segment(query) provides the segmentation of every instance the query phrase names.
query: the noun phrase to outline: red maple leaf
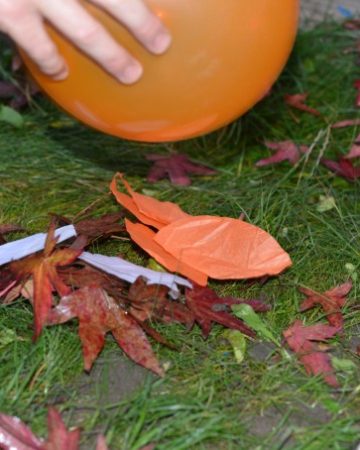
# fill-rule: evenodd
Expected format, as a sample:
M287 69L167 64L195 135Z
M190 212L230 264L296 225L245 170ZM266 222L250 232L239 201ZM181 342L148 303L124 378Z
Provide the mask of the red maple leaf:
M354 87L357 91L357 94L355 102L355 106L359 108L360 108L360 79L356 79L354 83Z
M49 228L44 250L37 254L32 255L23 259L10 264L10 269L17 279L22 285L31 275L34 283L33 305L34 311L34 341L38 338L41 333L42 329L48 318L49 312L53 303L53 298L52 294L54 290L61 296L65 296L71 292L71 288L64 284L57 272L57 268L65 266L73 262L83 251L69 248L61 249L56 249L57 240L54 236L55 228L55 223L52 223Z
M166 286L152 285L148 285L143 277L139 277L131 286L128 293L129 311L131 315L141 322L153 319L168 323L176 322L184 324L189 328L191 328L194 322L194 317L191 311L183 304L177 301L169 300L168 295L169 290Z
M338 387L339 384L334 373L330 358L326 352L320 351L315 351L313 350L308 353L304 353L303 355L299 356L299 360L304 366L307 373L315 376L322 375L326 383L333 387Z
M308 93L300 93L292 95L286 94L284 97L285 103L290 106L294 108L310 114L316 116L321 116L321 113L317 110L309 106L305 103L309 95Z
M217 173L217 171L204 165L192 162L187 155L181 154L174 154L170 156L158 154L151 154L146 156L146 159L154 162L148 174L147 179L149 182L153 183L169 176L171 183L176 185L187 186L191 184L191 181L188 174L203 175L213 175Z
M241 321L228 312L224 306L230 306L236 304L247 303L259 310L267 309L265 305L258 301L251 301L229 297L220 298L212 289L195 285L193 289L186 289L186 305L193 313L195 317L195 321L199 324L202 329L204 337L208 336L211 330L213 322L223 325L225 327L238 330L249 336L255 336L255 333Z
M82 262L81 266L78 264L59 269L58 272L63 282L73 288L81 288L95 283L97 286L102 288L120 304L125 305L125 300L127 288L127 283L114 276L86 264Z
M6 295L17 283L17 281L15 275L6 267L0 271L0 298Z
M163 377L164 372L157 360L143 330L134 318L120 307L104 290L95 285L88 285L61 299L58 305L51 311L48 324L52 325L64 323L76 317L79 321L79 334L82 344L85 370L89 371L105 343L105 335L110 331L120 347L132 360Z
M349 120L345 120L337 122L332 125L332 128L335 129L343 128L355 126L360 126L360 119L347 119Z
M32 81L28 79L23 80L18 80L17 85L12 82L4 81L0 81L0 100L7 100L8 105L14 109L19 110L29 105L33 97L39 93L40 91L37 85Z
M305 311L312 308L317 304L321 305L326 315L328 321L332 326L336 327L340 330L342 329L344 320L341 311L346 301L346 297L352 288L352 283L349 281L323 293L319 293L308 288L299 288L300 292L307 296L307 297L300 306L300 311Z
M1 245L7 242L6 241L3 236L5 234L6 234L19 231L23 231L23 228L17 225L11 224L0 224L0 245Z
M360 28L360 19L350 19L346 21L345 21L343 26L347 29L352 31L355 30L359 30Z
M77 450L79 445L80 431L79 429L68 431L64 424L58 411L54 408L49 408L48 415L48 439L44 446L43 445L44 450Z
M323 351L321 349L317 343L318 342L324 341L332 337L338 332L338 328L323 324L319 324L305 327L301 320L296 320L289 328L283 332L283 334L289 346L297 355L299 360L304 366L307 373L315 375L322 375L325 381L330 385L334 387L339 386L333 370L329 356Z
M360 134L356 139L347 155L345 155L345 158L348 159L352 159L360 157Z
M360 167L355 167L352 162L348 160L343 157L341 157L336 161L322 158L320 163L336 174L348 180L349 181L353 181L357 180L360 176Z
M48 439L45 441L35 435L27 425L26 425L17 417L0 414L0 448L4 450L79 450L80 429L76 429L68 431L58 412L55 408L49 408L48 413ZM104 437L100 435L98 438L96 450L107 450L107 448Z
M274 155L268 158L259 160L256 164L257 167L268 166L266 165L276 164L285 161L289 161L293 166L299 161L301 153L307 153L310 149L306 146L300 146L296 145L292 140L288 140L286 141L276 142L272 142L266 141L265 143L266 147L273 151L276 151Z

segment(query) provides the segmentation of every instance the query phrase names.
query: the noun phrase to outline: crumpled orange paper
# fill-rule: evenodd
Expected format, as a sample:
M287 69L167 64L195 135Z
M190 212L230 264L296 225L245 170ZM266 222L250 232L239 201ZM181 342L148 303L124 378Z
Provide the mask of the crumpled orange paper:
M126 228L133 240L162 265L171 271L181 273L200 285L206 286L208 277L216 279L242 279L260 277L266 275L277 275L292 264L290 257L280 246L274 238L262 229L238 219L214 216L192 216L182 211L178 205L170 202L162 202L151 197L134 192L121 174L116 174L111 183L110 188L118 202L142 222L155 228L160 231L156 232L144 225L126 221ZM128 192L130 196L120 192L117 188L117 180L121 181Z

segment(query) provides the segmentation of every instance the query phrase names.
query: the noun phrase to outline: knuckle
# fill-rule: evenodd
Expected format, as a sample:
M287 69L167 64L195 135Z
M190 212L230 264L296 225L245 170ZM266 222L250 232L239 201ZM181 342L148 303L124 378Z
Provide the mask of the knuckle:
M109 72L116 73L120 71L132 63L132 59L123 55L119 54L121 55L115 55L109 56L104 58L102 62Z
M101 25L95 23L91 25L86 27L82 27L77 30L74 34L74 38L75 40L84 44L90 44L97 40L102 31L102 29Z
M0 22L5 29L10 29L16 26L17 22L24 17L24 6L21 5L21 3L8 0L2 0L0 3Z
M7 17L11 18L15 18L19 17L20 14L21 16L22 10L21 5L19 5L19 2L15 2L10 0L1 0L0 3L0 9L1 15Z
M118 5L124 2L122 1L124 0L92 0L92 2L100 6L107 8L112 8L120 6Z
M42 44L38 46L38 50L37 52L40 58L44 60L52 60L58 56L57 50L55 46L55 45L50 42L48 42Z
M151 17L141 23L136 31L137 31L138 35L142 38L146 40L151 39L158 34L163 31L163 26L161 22L156 18L155 17Z

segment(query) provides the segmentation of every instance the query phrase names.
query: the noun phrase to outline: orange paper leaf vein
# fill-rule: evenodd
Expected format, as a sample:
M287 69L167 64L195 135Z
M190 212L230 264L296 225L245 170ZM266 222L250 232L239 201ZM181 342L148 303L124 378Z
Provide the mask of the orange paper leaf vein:
M206 285L208 276L215 279L242 279L260 277L266 275L277 275L292 264L288 254L284 251L273 237L263 230L255 226L237 219L214 216L191 216L182 211L178 205L170 202L162 202L148 196L135 193L121 175L117 173L111 183L110 188L118 202L142 222L159 230L157 233L144 225L138 224L126 221L127 230L134 241L168 270L181 273L202 286ZM116 184L117 180L121 180L131 197L118 191Z

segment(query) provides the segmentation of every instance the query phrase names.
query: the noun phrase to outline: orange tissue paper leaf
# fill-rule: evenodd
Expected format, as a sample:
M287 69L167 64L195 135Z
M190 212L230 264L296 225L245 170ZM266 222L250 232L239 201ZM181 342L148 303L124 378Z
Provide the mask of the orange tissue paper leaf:
M190 216L182 210L177 204L170 202L162 202L152 197L134 192L121 173L117 173L114 177L110 185L110 189L119 203L142 222L155 228L159 229L172 222ZM117 181L120 180L130 195L130 197L117 190Z
M111 184L111 189L121 204L126 207L125 202L117 194L116 179L120 177L134 202L129 209L139 220L160 230L157 234L143 225L126 222L127 230L136 243L170 271L176 271L186 276L200 285L205 286L208 276L217 279L240 279L260 277L266 275L277 275L292 264L289 256L280 246L274 238L260 228L237 219L214 216L192 216L185 213L175 204L170 202L162 202L147 196L134 193L131 188L124 180L121 174L117 174Z
M289 256L280 246L274 238L260 228L240 220L225 217L207 216L194 216L172 223L158 232L155 237L155 241L178 260L193 267L215 279L240 279L260 277L264 275L277 275L292 264Z
M179 273L185 276L191 280L202 286L206 286L207 284L208 276L204 273L183 262L178 260L154 240L156 234L153 230L139 223L135 224L128 220L125 220L126 229L130 235L131 239L163 266L170 271Z

